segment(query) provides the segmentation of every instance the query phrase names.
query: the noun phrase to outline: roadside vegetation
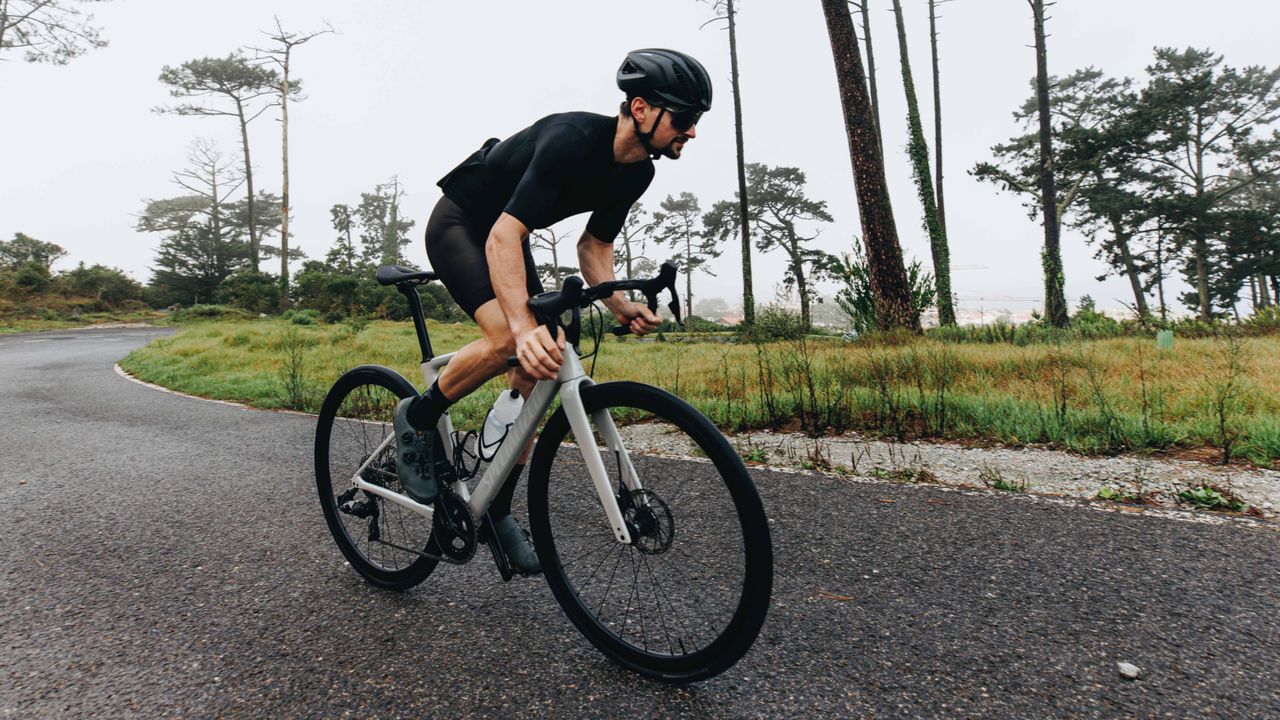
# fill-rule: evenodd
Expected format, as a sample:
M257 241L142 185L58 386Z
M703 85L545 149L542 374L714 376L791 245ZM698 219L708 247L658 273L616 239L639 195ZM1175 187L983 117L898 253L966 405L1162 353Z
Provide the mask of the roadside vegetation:
M801 431L816 436L855 430L896 440L939 439L1012 445L1041 444L1083 453L1185 451L1219 462L1240 459L1271 468L1280 460L1280 336L1245 337L1235 327L1220 327L1218 337L1177 338L1172 349L1158 350L1153 336L1079 340L1061 336L1039 343L959 343L897 335L867 336L854 342L803 333L787 313L768 308L761 310L754 335L661 334L653 339L606 340L595 367L596 380L636 379L676 391L726 430L771 428ZM131 353L121 365L141 379L192 394L238 401L260 407L316 411L329 385L344 371L360 363L385 364L420 385L416 342L411 324L355 318L324 324L315 312L290 312L277 319L248 319L238 322L200 320L192 308L184 331ZM456 406L453 415L458 428L476 427L502 384L498 379ZM439 352L450 351L479 336L473 324L429 322L433 345Z
M164 315L147 307L142 301L142 286L119 270L96 264L88 267L82 262L75 268L54 273L51 265L68 254L60 246L16 233L12 240L0 241L0 334L69 328L101 323L154 322Z

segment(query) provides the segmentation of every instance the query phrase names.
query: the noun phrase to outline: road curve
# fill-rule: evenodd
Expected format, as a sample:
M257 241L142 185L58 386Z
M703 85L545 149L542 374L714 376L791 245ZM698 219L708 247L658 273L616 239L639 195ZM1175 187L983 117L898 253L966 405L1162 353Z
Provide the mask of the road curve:
M113 374L114 361L165 331L130 328L0 337L0 718L157 717L958 717L1280 717L1280 533L1267 524L1212 525L1037 499L752 470L772 520L777 568L773 610L757 644L740 664L717 679L682 689L645 681L608 663L575 632L539 578L502 583L482 551L467 567L443 567L413 592L395 593L369 588L344 564L319 515L311 472L312 418L245 409L154 391ZM1117 661L1140 667L1138 680L1122 679Z

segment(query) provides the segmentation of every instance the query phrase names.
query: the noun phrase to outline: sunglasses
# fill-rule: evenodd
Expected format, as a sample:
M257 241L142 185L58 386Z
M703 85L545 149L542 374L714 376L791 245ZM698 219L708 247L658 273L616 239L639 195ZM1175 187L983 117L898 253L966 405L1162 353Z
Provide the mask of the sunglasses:
M687 131L698 123L704 112L702 111L688 109L680 110L660 106L670 115L672 122L672 126L678 131L683 132Z

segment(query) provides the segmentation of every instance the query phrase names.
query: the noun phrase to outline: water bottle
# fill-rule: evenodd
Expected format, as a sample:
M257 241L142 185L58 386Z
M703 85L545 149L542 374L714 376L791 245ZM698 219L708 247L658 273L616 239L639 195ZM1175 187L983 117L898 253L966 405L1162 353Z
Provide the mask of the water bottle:
M477 446L480 457L486 461L492 460L523 407L523 399L515 388L499 395L486 417Z

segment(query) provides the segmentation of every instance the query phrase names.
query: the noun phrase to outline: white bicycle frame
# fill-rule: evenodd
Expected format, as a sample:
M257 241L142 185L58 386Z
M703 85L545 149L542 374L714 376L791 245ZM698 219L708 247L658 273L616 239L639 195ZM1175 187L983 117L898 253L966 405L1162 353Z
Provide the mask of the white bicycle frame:
M457 481L453 490L468 503L473 516L481 518L536 430L538 423L545 415L558 394L575 439L617 542L630 545L631 539L592 429L591 421L621 472L623 485L630 491L642 489L641 482L612 418L606 409L587 415L581 395L582 388L596 384L585 372L573 344L566 344L564 361L555 380L540 380L535 385L497 452L474 488L469 490L462 480ZM364 480L361 473L396 440L392 431L352 476L350 481L354 487L393 502L427 518L432 518L433 509L401 494ZM450 353L434 357L421 365L425 385L429 387L455 354ZM453 460L453 427L449 413L444 413L437 426L449 461Z

